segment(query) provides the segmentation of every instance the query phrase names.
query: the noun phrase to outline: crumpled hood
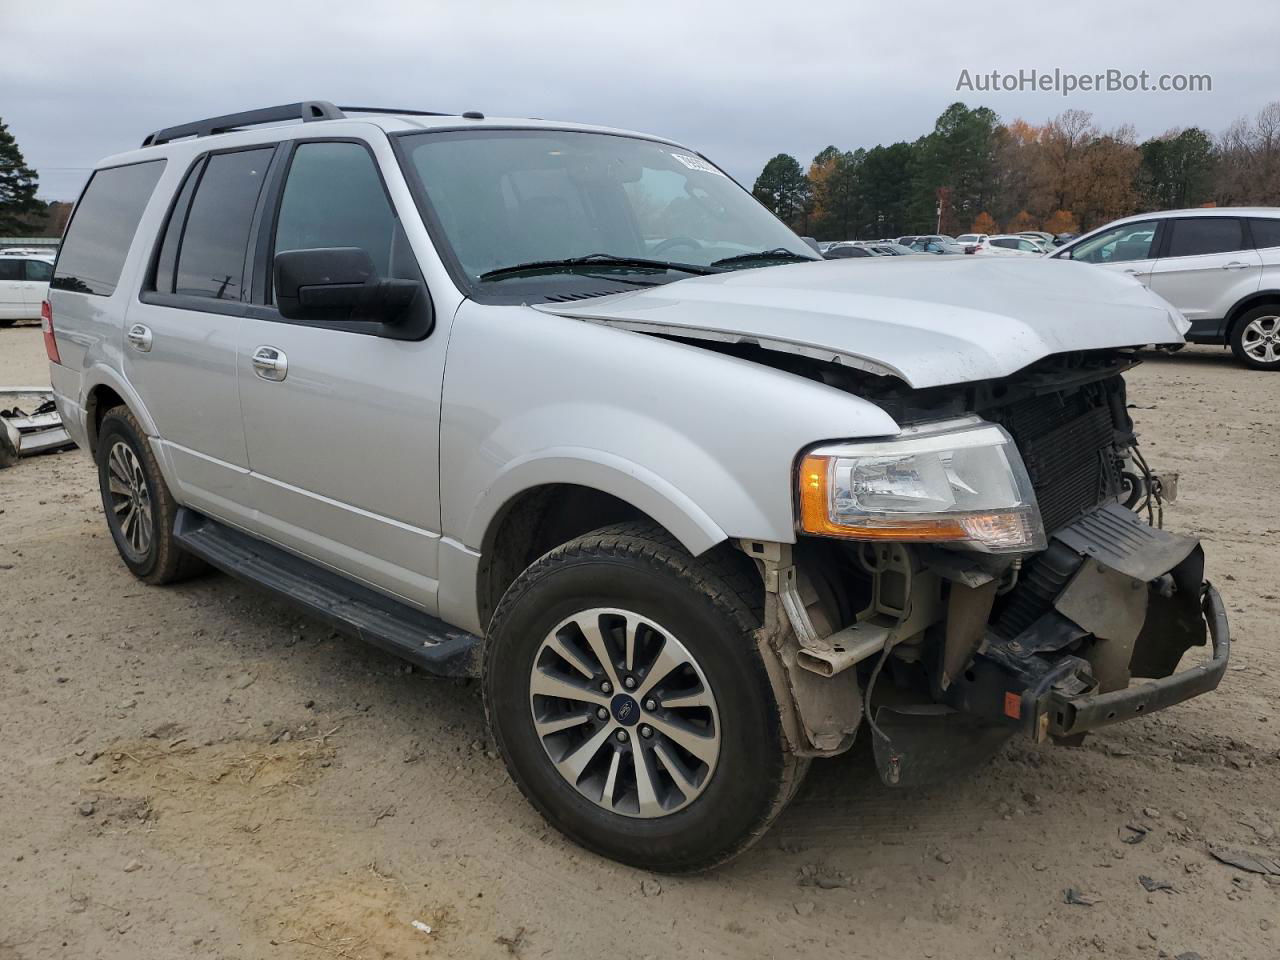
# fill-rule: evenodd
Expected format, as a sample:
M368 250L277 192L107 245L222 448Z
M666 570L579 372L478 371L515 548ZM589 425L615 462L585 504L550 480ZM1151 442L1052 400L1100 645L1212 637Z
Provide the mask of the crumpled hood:
M1044 357L1064 352L1182 342L1188 323L1171 305L1131 278L1086 264L1047 259L959 257L901 257L812 262L714 274L571 304L538 304L537 310L641 331L698 339L754 342L765 348L816 357L881 374L895 375L917 388L1007 376Z

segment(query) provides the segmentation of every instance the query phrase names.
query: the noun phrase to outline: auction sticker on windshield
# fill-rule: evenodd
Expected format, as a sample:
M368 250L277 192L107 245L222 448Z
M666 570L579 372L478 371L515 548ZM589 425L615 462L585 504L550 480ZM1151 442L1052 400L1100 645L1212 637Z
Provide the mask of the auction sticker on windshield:
M670 154L678 161L689 169L706 172L722 176L727 176L713 165L701 158L678 153Z

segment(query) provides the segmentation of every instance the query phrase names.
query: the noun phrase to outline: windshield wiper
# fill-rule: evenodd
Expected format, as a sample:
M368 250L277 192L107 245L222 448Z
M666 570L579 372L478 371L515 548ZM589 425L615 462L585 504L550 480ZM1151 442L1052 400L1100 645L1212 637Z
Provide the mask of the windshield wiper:
M731 256L714 261L711 265L715 267L760 261L778 260L810 261L818 258L801 255L781 247Z
M597 253L582 256L555 260L533 261L496 268L480 275L479 280L490 280L529 271L544 270L570 270L583 266L595 268L612 266L650 268L661 270L672 270L704 276L718 271L710 267L658 260L615 255L604 253Z

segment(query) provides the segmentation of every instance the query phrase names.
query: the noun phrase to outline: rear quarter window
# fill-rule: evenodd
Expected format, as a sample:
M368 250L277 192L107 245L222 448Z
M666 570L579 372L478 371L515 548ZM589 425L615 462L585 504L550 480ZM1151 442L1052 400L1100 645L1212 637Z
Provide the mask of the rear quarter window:
M53 289L110 297L118 285L122 269L142 215L163 170L165 160L158 160L99 170L93 174L74 212L62 245L51 283Z

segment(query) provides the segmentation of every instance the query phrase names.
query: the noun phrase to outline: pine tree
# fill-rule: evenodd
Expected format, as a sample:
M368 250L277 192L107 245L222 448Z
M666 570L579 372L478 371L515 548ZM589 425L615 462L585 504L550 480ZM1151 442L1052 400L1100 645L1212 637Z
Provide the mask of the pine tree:
M35 171L27 166L15 139L0 119L0 235L21 235L34 228L27 218L41 214L45 207L36 197L38 178Z

